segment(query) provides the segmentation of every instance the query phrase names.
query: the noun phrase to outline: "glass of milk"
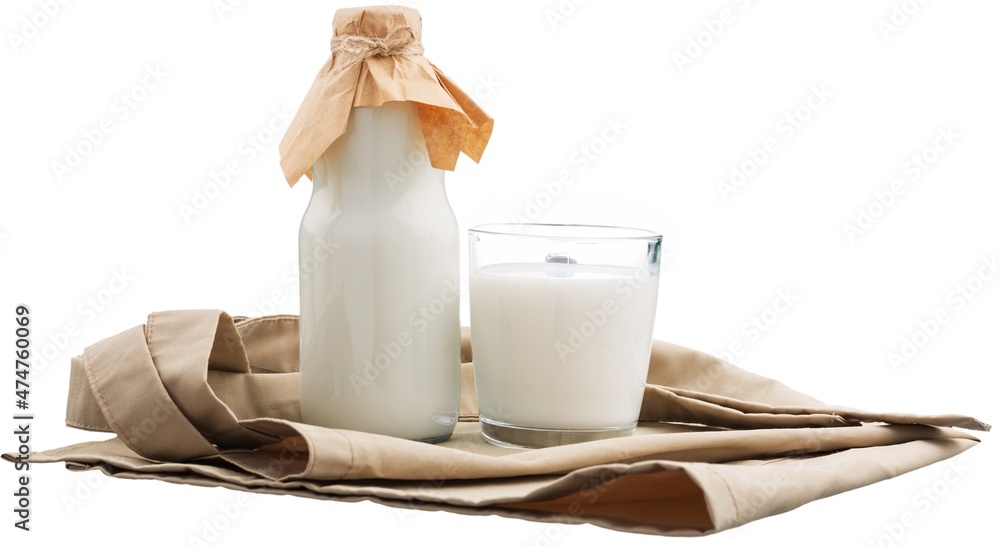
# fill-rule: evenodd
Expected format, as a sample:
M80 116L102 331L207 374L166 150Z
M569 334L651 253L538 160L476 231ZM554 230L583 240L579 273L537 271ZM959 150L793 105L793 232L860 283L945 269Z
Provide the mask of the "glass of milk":
M543 447L631 435L636 427L648 369L658 288L661 236L646 230L604 226L529 224L487 224L470 229L470 295L471 329L475 379L482 432L488 442L505 447Z

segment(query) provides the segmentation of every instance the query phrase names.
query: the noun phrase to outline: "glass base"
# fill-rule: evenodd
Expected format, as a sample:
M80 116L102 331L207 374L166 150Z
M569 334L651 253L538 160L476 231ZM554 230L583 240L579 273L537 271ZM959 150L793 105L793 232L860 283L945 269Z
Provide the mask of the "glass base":
M442 443L448 440L452 437L453 433L449 432L448 434L443 436L418 440L423 443L434 444Z
M528 449L550 447L606 439L632 436L637 424L634 422L616 427L588 429L550 429L521 426L503 423L480 417L482 435L489 443L502 447L509 448Z

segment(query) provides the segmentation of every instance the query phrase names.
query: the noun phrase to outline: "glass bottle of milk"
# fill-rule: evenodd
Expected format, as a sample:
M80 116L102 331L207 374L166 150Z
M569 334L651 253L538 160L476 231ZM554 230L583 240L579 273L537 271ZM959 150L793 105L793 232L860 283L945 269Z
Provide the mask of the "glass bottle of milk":
M300 354L302 418L307 423L432 442L449 439L457 420L459 396L460 344L458 271L459 267L458 225L444 189L444 172L430 166L415 105L409 102L390 102L376 108L353 108L346 133L335 141L312 168L314 190L300 227Z

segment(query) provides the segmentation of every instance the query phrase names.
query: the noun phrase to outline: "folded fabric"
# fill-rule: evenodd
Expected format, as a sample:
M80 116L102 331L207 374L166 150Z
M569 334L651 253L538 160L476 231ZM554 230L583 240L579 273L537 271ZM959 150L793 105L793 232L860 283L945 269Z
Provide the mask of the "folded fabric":
M369 500L393 506L511 516L530 520L593 524L623 531L676 535L705 535L796 508L808 502L870 484L951 457L975 445L979 439L955 427L986 432L991 427L969 416L875 413L826 405L775 381L745 371L710 355L655 340L638 429L635 436L527 451L508 450L488 444L480 434L468 334L463 332L461 419L451 440L433 445L354 431L322 428L299 422L298 318L290 315L235 319L219 310L153 312L146 323L94 344L72 360L66 423L76 428L115 432L116 438L28 454L32 463L64 461L71 470L99 469L109 475L328 499Z

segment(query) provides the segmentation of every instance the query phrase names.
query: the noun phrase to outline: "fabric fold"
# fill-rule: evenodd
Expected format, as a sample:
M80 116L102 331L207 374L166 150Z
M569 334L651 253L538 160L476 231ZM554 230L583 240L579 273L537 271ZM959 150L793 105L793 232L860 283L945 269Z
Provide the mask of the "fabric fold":
M329 429L301 423L298 405L298 332L296 316L234 317L217 310L154 312L145 323L92 345L72 361L66 424L83 429L115 432L116 438L30 453L29 462L64 462L72 470L96 469L115 476L345 500L367 499L395 506L494 514L540 521L590 523L624 531L677 535L699 535L720 531L949 458L977 444L978 438L958 428L986 431L990 426L969 416L869 412L827 405L773 380L746 371L704 353L658 341L654 342L640 423L634 436L527 451L506 450L483 441L477 420L472 348L467 331L462 332L462 391L460 419L453 438L435 446L356 431Z

